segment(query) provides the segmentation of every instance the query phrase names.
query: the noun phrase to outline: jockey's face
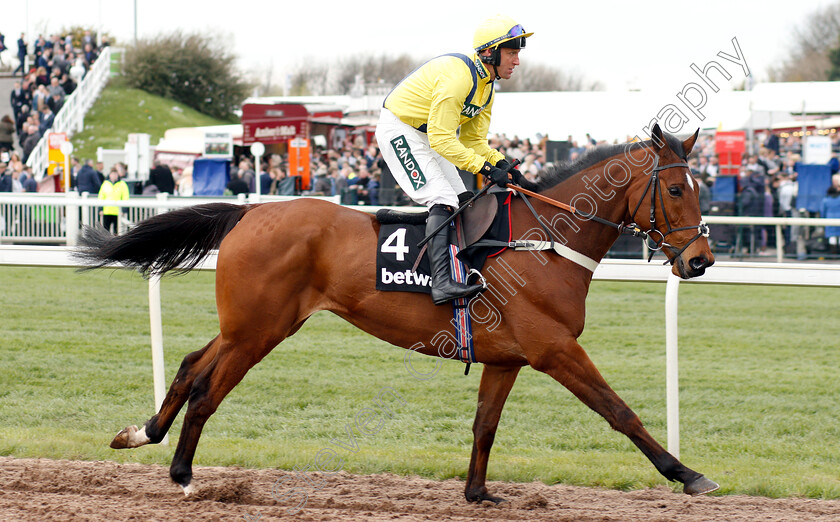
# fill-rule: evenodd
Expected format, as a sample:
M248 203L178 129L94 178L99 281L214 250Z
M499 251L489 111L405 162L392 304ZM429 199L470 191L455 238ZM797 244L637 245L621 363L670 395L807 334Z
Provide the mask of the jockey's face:
M503 79L510 79L516 66L520 65L519 58L520 49L501 48L501 62L499 66L497 66L497 75Z

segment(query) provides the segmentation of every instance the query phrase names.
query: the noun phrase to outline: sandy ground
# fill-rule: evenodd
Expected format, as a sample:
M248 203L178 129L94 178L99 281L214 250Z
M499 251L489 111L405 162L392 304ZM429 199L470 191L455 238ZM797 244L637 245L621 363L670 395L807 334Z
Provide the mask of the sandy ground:
M196 467L194 471L195 495L185 499L180 488L169 481L167 468L154 465L127 464L0 457L0 521L34 521L165 520L169 521L266 520L287 519L309 521L346 520L378 521L393 520L478 520L625 521L771 521L840 520L840 500L778 499L745 496L691 497L673 492L665 487L629 492L544 484L490 483L491 492L509 500L499 505L467 503L463 496L464 481L453 479L442 482L387 474L360 476L342 472L326 477L313 473L306 474L275 470Z

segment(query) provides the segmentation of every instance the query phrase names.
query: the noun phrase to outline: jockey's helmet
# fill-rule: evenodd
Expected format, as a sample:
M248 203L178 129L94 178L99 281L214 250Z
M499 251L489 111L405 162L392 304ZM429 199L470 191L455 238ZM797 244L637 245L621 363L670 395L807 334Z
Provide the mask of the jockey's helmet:
M490 65L500 65L500 48L522 49L526 46L526 38L534 34L526 32L522 26L509 17L498 14L481 23L474 34L473 47L479 53L486 49L493 49L493 53L489 56L481 56L482 61Z

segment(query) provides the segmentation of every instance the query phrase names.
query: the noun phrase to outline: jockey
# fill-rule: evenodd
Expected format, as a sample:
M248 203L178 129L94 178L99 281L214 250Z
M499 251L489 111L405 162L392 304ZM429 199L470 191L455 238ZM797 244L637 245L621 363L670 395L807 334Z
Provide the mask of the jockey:
M498 79L510 79L519 61L519 53L532 33L526 33L522 26L506 16L497 15L483 22L475 32L473 43L475 51L472 55L448 54L430 60L401 81L385 99L375 134L382 154L398 184L413 201L430 207L426 230L427 236L448 219L459 205L471 197L459 175L458 169L482 175L503 188L509 180L507 170L510 166L502 153L489 147L487 138L493 101L494 81ZM484 289L480 284L469 285L456 282L451 278L447 229L443 228L428 244L432 275L432 299L436 305L458 298L470 298ZM514 183L528 183L517 170L512 169Z

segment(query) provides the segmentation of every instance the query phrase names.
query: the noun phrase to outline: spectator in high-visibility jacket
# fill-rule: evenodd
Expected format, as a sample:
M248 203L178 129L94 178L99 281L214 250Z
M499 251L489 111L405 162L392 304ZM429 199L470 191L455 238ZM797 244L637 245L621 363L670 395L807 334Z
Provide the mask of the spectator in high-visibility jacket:
M108 179L103 182L99 192L99 200L121 201L129 199L129 188L125 181L119 179L119 173L116 167L112 167L109 173ZM118 228L118 222L120 211L120 207L112 206L104 206L101 212L103 219L102 223L106 230L110 230L113 234L117 234Z

